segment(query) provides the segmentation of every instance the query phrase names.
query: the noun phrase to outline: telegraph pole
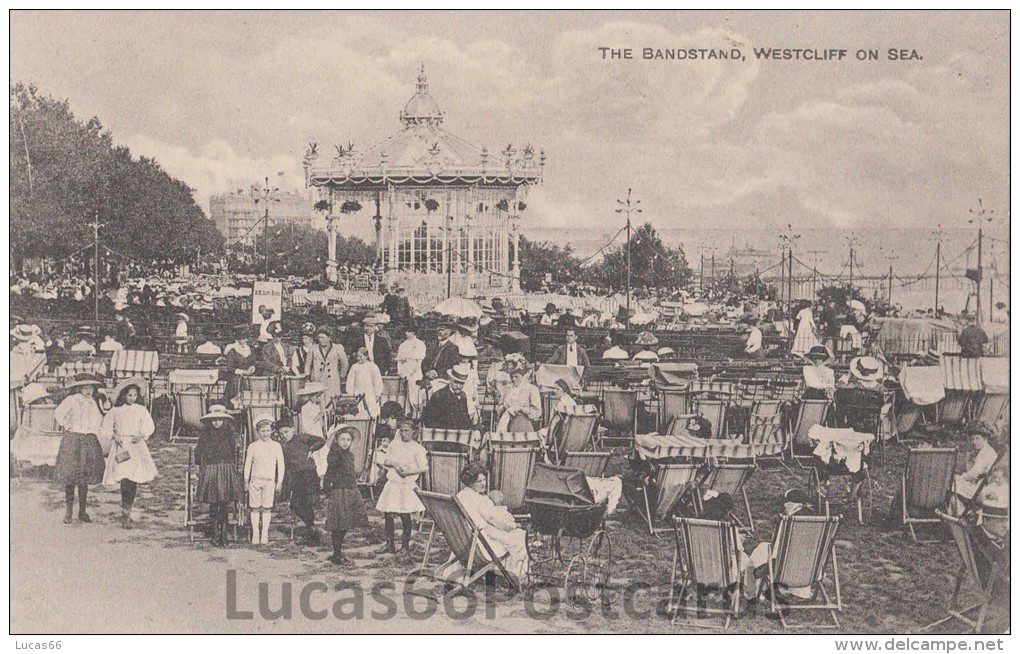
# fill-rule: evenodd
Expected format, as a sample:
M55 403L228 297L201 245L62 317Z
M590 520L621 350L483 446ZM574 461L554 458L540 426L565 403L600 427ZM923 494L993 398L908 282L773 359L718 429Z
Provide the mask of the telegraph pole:
M981 198L978 199L978 211L972 209L968 211L974 216L967 221L972 224L978 224L977 255L977 279L975 283L976 289L976 314L977 322L980 323L982 318L981 291L981 283L983 270L982 265L983 227L984 222L991 222L994 211L990 210L984 208Z
M99 277L100 273L99 268L99 242L98 233L100 228L105 225L98 222L98 210L94 211L94 219L91 224L94 234L94 320L98 322L99 318L99 300L100 282Z
M627 312L626 325L629 326L631 311L631 250L630 246L631 236L631 213L641 213L642 211L638 206L641 200L635 200L632 204L631 199L632 190L629 187L626 202L617 198L618 207L615 213L625 213L627 217L626 228L627 239L626 254L627 276L626 274Z

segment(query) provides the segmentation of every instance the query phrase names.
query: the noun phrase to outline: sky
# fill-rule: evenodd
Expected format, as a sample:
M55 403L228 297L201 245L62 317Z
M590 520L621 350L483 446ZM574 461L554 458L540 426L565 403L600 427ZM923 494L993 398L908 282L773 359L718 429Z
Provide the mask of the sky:
M527 222L541 226L609 228L619 223L615 201L632 188L646 219L658 227L833 227L846 228L963 226L979 198L1002 217L1008 214L1009 132L1009 12L404 12L10 12L11 81L34 82L44 94L68 100L78 117L98 116L117 142L158 160L168 172L188 183L207 212L209 195L240 188L283 171L284 186L302 186L301 156L308 144L354 143L363 150L400 129L399 112L413 93L419 63L425 61L431 93L445 113L445 128L475 144L497 152L507 143L530 143L548 154L544 184L530 192ZM643 59L643 49L740 49L743 61ZM758 60L754 48L846 49L843 61ZM632 48L633 60L604 60L599 47ZM915 51L919 59L889 61L889 49ZM878 49L878 61L856 61L856 50Z

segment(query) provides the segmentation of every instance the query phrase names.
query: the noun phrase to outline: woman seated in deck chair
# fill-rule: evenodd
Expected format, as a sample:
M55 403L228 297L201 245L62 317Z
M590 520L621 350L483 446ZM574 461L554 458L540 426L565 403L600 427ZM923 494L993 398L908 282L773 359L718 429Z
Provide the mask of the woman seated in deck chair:
M537 431L543 443L546 447L554 445L560 441L559 437L564 423L563 415L573 411L578 404L572 394L571 384L564 379L557 379L553 388L553 405L548 427Z
M969 469L965 472L956 476L956 492L958 496L967 499L973 498L981 483L991 470L999 457L998 451L1001 447L989 427L981 422L969 429L969 436L975 452Z
M538 387L529 381L530 366L525 362L511 362L506 365L506 370L509 374L511 379L511 385L504 393L501 406L503 412L495 428L495 432L535 432L540 423L542 415L542 408L541 397Z
M742 559L743 586L745 597L750 603L757 599L763 577L767 570L771 542L762 542L757 545L750 555ZM790 489L784 494L782 512L783 516L803 515L816 515L808 495L799 489ZM801 588L785 588L781 594L786 594L799 599L810 599L813 591L809 586Z
M505 507L496 505L491 498L486 495L487 483L486 470L476 463L470 463L464 467L459 480L463 487L456 497L463 506L470 520L479 529L497 557L507 556L502 563L507 571L515 576L522 584L525 580L528 569L528 560L525 531L518 526L514 518Z

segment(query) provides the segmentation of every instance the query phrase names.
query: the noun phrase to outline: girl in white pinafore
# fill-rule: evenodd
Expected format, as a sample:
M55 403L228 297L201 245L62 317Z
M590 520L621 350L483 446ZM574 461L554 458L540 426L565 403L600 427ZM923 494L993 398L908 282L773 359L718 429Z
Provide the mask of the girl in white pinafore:
M116 389L116 404L105 417L101 429L101 435L104 440L112 442L103 478L104 485L120 484L122 509L122 528L131 529L131 511L137 492L137 485L154 480L158 472L145 441L154 433L155 427L152 418L145 406L145 394L146 382L138 377L123 381Z
M414 426L412 421L406 418L398 421L399 436L392 441L386 451L382 461L375 461L388 470L386 484L379 496L376 508L384 513L387 542L381 553L395 553L395 516L400 514L402 525L402 543L404 552L410 557L411 514L426 510L415 492L418 477L427 470L427 456L425 448L414 440Z

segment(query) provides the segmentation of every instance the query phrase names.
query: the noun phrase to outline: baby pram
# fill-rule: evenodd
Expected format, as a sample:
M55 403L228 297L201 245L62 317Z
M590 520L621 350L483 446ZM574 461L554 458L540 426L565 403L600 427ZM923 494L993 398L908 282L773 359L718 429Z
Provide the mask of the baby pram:
M605 591L609 581L612 562L612 547L605 523L607 501L596 503L586 479L580 471L536 462L525 492L525 500L531 517L526 536L526 543L529 560L529 588L533 590L540 584L563 586L570 601L606 601Z

